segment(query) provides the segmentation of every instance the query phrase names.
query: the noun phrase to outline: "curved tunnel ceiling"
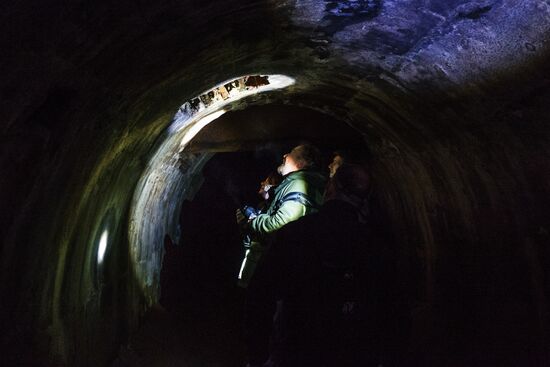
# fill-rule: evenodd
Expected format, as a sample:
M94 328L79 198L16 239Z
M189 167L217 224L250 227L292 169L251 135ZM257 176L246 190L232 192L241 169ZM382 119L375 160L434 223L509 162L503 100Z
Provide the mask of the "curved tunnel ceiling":
M175 242L180 242L179 214L183 200L191 198L197 189L193 183L212 154L218 152L261 150L274 144L293 142L310 141L322 148L362 147L366 143L360 132L351 128L344 122L312 110L288 106L260 106L250 107L244 110L224 113L238 103L237 94L230 95L220 96L218 100L224 107L212 100L205 104L196 99L191 100L202 103L202 108L197 107L195 111L188 111L194 105L188 102L181 107L167 131L162 137L157 149L141 177L135 190L130 216L129 236L131 257L135 267L135 275L151 303L158 299L160 272L164 250L163 239L166 234L170 235ZM256 85L246 90L246 95L255 95L266 91ZM270 90L275 89L272 76L261 76ZM245 78L261 78L254 76Z
M242 99L222 119L229 124L237 114L254 116L253 106L274 104L312 110L342 121L359 133L373 155L373 175L379 182L381 202L389 213L404 259L421 263L420 300L429 306L454 299L449 290L462 273L480 285L489 293L513 303L519 288L529 289L529 308L540 334L546 335L548 308L547 253L550 186L550 137L547 120L550 79L547 64L550 5L545 1L465 0L361 1L183 1L131 2L123 0L112 4L72 3L4 2L1 6L1 104L3 108L1 202L2 210L2 295L15 295L5 301L6 315L14 315L18 325L8 330L5 339L17 362L22 345L33 345L35 351L24 358L48 358L70 365L104 365L152 301L134 279L135 265L129 259L128 221L136 187L181 104L222 82L240 75L284 74L296 80L292 87ZM206 129L196 140L197 151L223 149L203 148L213 140L225 150L242 149L257 137L243 135L237 146ZM201 164L183 165L183 173L191 175ZM105 248L103 263L97 268L98 248ZM525 284L514 283L511 274L527 280ZM11 316L3 316L2 321L11 326ZM96 351L88 347L102 340ZM343 142L351 139L341 130ZM276 137L280 130L267 130Z
M213 123L207 126L196 135L187 148L189 152L223 152L255 150L268 143L280 141L294 141L307 140L314 141L317 145L334 147L343 146L357 146L365 144L363 136L344 122L337 118L313 110L287 105L270 104L263 106L255 106L239 111L230 112L222 116Z

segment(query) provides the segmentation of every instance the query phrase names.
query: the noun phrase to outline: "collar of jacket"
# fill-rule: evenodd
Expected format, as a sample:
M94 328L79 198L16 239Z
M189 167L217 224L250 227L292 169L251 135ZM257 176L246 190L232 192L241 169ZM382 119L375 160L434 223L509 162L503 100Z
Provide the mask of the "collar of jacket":
M326 183L327 179L321 172L315 170L307 169L303 169L295 171L290 173L283 177L283 181L279 184L275 190L275 193L282 189L288 182L299 179L304 179L309 181L316 187L323 189Z

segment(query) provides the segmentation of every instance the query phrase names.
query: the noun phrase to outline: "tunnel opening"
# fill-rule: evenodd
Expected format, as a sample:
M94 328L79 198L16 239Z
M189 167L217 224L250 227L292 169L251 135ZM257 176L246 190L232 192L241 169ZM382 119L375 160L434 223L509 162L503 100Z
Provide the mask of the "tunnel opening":
M255 106L225 114L201 130L187 145L187 154L199 155L208 154L209 158L191 180L185 194L178 198L183 201L179 217L180 237L177 244L173 244L171 238L166 238L162 265L160 272L160 305L178 328L178 342L188 359L196 358L204 363L221 364L225 366L243 366L245 352L242 338L244 290L237 286L237 277L244 253L242 238L235 220L235 210L246 204L254 206L259 200L257 194L259 183L280 164L283 155L294 146L306 141L318 146L323 154L321 171L328 175L328 166L336 149L351 149L367 158L368 150L363 136L346 123L327 115L310 109L293 106L272 104L263 106Z
M368 160L368 148L362 136L345 122L319 112L300 107L271 104L270 105L250 107L241 111L230 112L203 129L190 143L187 148L191 154L212 154L187 189L186 195L179 198L183 202L179 220L181 235L179 242L188 246L194 254L193 244L201 241L200 233L213 238L208 245L214 248L204 252L212 254L221 249L228 250L232 247L232 253L220 258L235 258L235 246L221 248L224 238L227 234L235 244L235 237L240 237L235 224L235 210L246 205L256 206L260 199L257 194L260 182L271 173L275 172L284 155L295 146L304 142L312 143L319 148L322 154L322 166L317 168L328 177L328 166L335 151L344 149L352 151L363 159L366 164ZM233 265L232 277L226 274L221 278L234 282L234 276L238 271L233 262L229 260ZM161 299L166 299L166 292L161 292ZM209 246L198 245L197 249L204 249ZM237 254L244 250L237 246ZM203 262L212 257L208 254Z
M245 362L245 353L243 331L244 290L237 286L237 275L244 251L241 242L242 238L235 221L235 209L244 203L255 203L258 179L272 167L272 160L265 156L259 156L250 151L221 152L214 155L204 167L202 172L203 182L192 200L188 200L183 203L179 220L182 228L180 243L176 245L167 244L161 275L160 303L181 326L182 334L182 349L195 351L197 358L213 365L222 363L226 366L242 366Z
M188 149L189 144L200 131L229 110L242 108L263 93L289 87L296 82L293 78L283 75L248 75L232 79L218 84L206 91L186 101L178 110L167 128L158 136L155 146L151 149L153 153L134 191L129 223L128 234L130 245L130 254L133 263L134 273L148 305L153 305L159 298L159 273L163 250L161 245L163 236L167 233L177 240L179 236L179 227L176 219L181 203L180 197L191 194L186 191L196 174L213 154L209 151L193 152Z
M242 364L245 351L241 341L242 309L243 295L235 285L235 277L242 254L234 221L234 210L244 201L252 201L259 181L266 171L275 167L281 153L304 138L318 144L325 151L325 159L335 148L350 147L368 148L363 135L342 121L315 111L294 106L270 104L227 113L200 131L188 145L188 154L195 156L206 155L205 163L193 174L191 188L184 197L179 222L182 235L178 244L164 254L164 265L160 273L160 302L177 321L179 340L177 345L184 345L185 359L215 364L221 361L230 366ZM534 343L531 337L536 321L526 313L529 301L521 301L515 305L497 295L491 302L495 308L506 306L505 310L490 318L491 310L478 308L484 296L467 292L476 292L475 287L485 287L484 264L478 264L473 260L458 256L445 268L435 268L439 275L435 302L431 304L425 293L427 254L412 253L416 249L409 249L405 256L405 272L412 277L403 285L407 297L415 303L411 306L412 338L406 341L410 360L420 363L439 363L446 357L461 365L479 365L496 363L512 365L518 361L537 361L538 354L525 349L513 356L503 349L519 350ZM514 287L525 282L523 269L511 283ZM505 319L515 313L521 317L515 323ZM470 270L465 274L452 273L457 267ZM216 216L215 224L220 231L207 227ZM479 271L477 280L463 277L472 277L472 271ZM236 194L235 187L242 187L242 192ZM408 232L406 228L397 228L401 233ZM244 166L252 169L242 174ZM456 288L449 289L448 284L455 284ZM457 304L457 293L461 298ZM247 199L234 199L240 196Z

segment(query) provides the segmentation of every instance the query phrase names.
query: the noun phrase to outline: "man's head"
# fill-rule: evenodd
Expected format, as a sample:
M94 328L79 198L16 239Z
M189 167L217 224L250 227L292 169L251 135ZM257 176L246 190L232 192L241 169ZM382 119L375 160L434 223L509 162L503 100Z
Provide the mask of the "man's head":
M339 167L343 164L345 160L343 155L339 154L339 152L335 152L332 162L328 165L329 171L329 177L332 178L335 174Z
M308 144L303 144L294 148L288 153L283 156L283 161L281 165L277 168L278 173L284 176L290 173L298 170L311 168L317 166L320 159L320 153L318 149L312 145Z

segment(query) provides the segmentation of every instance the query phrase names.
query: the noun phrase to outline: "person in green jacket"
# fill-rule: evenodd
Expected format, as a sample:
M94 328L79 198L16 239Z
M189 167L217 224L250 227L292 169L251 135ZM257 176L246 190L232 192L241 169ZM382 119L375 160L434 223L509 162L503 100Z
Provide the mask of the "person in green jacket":
M317 170L320 154L317 148L309 144L303 144L294 148L288 153L283 156L283 161L276 171L283 176L283 180L275 190L273 199L266 212L255 216L246 217L241 210L237 210L237 221L253 239L248 247L239 275L239 286L246 288L253 274L257 264L269 246L271 234L291 222L311 213L316 212L321 205L326 181L326 177Z

